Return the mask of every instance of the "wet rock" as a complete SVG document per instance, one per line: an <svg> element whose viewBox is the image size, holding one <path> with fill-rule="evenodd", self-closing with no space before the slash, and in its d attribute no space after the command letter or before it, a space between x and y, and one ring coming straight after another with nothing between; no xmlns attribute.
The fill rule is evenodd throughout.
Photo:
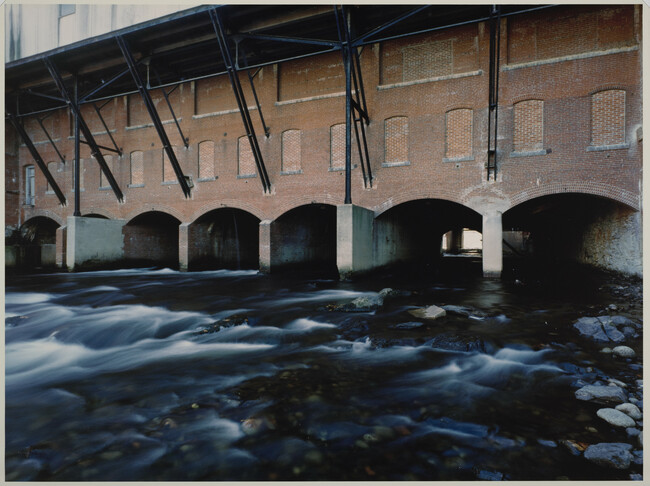
<svg viewBox="0 0 650 486"><path fill-rule="evenodd" d="M477 479L481 480L494 481L501 481L504 477L502 473L494 471L481 470L476 474Z"/></svg>
<svg viewBox="0 0 650 486"><path fill-rule="evenodd" d="M606 386L586 385L575 392L576 399L587 401L592 401L597 403L614 405L626 402L626 394L621 388L614 386Z"/></svg>
<svg viewBox="0 0 650 486"><path fill-rule="evenodd" d="M589 446L584 454L585 458L594 463L602 466L619 469L628 469L633 458L633 454L629 451L633 448L630 444L620 443L600 443Z"/></svg>
<svg viewBox="0 0 650 486"><path fill-rule="evenodd" d="M642 418L642 414L638 407L631 403L623 403L615 407L615 410L621 411L635 420L639 420Z"/></svg>
<svg viewBox="0 0 650 486"><path fill-rule="evenodd" d="M194 335L198 335L215 333L220 331L223 329L229 328L249 323L249 318L244 315L235 314L231 316L227 317L208 325L208 326L194 333Z"/></svg>
<svg viewBox="0 0 650 486"><path fill-rule="evenodd" d="M605 342L609 342L609 338L603 329L601 323L597 318L593 317L582 317L575 323L574 323L573 327L578 330L580 334L590 338L596 341Z"/></svg>
<svg viewBox="0 0 650 486"><path fill-rule="evenodd" d="M612 353L612 349L608 347L607 347L600 349L600 352L606 354L610 354Z"/></svg>
<svg viewBox="0 0 650 486"><path fill-rule="evenodd" d="M636 354L633 349L627 346L618 346L613 349L613 354L620 357L627 358L632 358L636 356Z"/></svg>
<svg viewBox="0 0 650 486"><path fill-rule="evenodd" d="M410 310L409 313L417 318L433 320L446 316L446 312L443 308L433 305L432 305L425 308L421 308Z"/></svg>
<svg viewBox="0 0 650 486"><path fill-rule="evenodd" d="M412 295L411 291L396 290L389 288L383 288L379 293L379 295L382 299L400 297L408 297Z"/></svg>
<svg viewBox="0 0 650 486"><path fill-rule="evenodd" d="M615 343L619 343L625 341L625 335L621 332L614 326L610 324L603 324L603 328L609 340Z"/></svg>
<svg viewBox="0 0 650 486"><path fill-rule="evenodd" d="M618 410L609 408L605 408L597 410L597 415L604 420L610 424L614 426L627 428L632 427L636 425L635 421L630 417L624 413Z"/></svg>
<svg viewBox="0 0 650 486"><path fill-rule="evenodd" d="M339 307L338 310L341 310L345 312L369 312L377 309L383 305L383 298L379 294L374 296L365 296L359 297L355 299L350 302Z"/></svg>
<svg viewBox="0 0 650 486"><path fill-rule="evenodd" d="M410 330L419 328L423 326L423 323L419 322L413 322L406 322L393 325L389 326L390 329L406 330Z"/></svg>
<svg viewBox="0 0 650 486"><path fill-rule="evenodd" d="M612 378L607 378L608 384L620 387L621 388L627 388L627 385L619 380Z"/></svg>
<svg viewBox="0 0 650 486"><path fill-rule="evenodd" d="M633 338L638 337L638 334L634 328L629 326L625 326L621 329L623 333L626 338Z"/></svg>
<svg viewBox="0 0 650 486"><path fill-rule="evenodd" d="M561 440L560 442L571 454L575 456L579 456L586 448L584 445L572 440Z"/></svg>
<svg viewBox="0 0 650 486"><path fill-rule="evenodd" d="M640 474L632 473L634 474L630 474L630 480L641 481L643 480L643 476Z"/></svg>
<svg viewBox="0 0 650 486"><path fill-rule="evenodd" d="M445 305L441 307L449 313L461 315L479 320L482 320L488 317L488 314L478 309L473 308L464 306L450 305Z"/></svg>
<svg viewBox="0 0 650 486"><path fill-rule="evenodd" d="M637 437L641 432L639 429L635 428L626 428L626 432L629 438L630 437Z"/></svg>
<svg viewBox="0 0 650 486"><path fill-rule="evenodd" d="M643 451L641 450L637 450L632 452L634 458L632 461L634 464L641 465L643 464Z"/></svg>
<svg viewBox="0 0 650 486"><path fill-rule="evenodd" d="M432 346L431 347L443 349L451 351L477 351L486 352L486 345L482 340L477 338L467 337L444 333L437 336L424 344Z"/></svg>
<svg viewBox="0 0 650 486"><path fill-rule="evenodd" d="M537 442L541 445L545 446L546 447L556 448L557 447L557 443L555 441L549 440L538 439Z"/></svg>

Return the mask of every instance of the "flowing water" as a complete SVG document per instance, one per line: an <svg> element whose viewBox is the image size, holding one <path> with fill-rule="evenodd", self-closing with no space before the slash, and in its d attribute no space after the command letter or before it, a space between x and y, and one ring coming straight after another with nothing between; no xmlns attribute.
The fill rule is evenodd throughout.
<svg viewBox="0 0 650 486"><path fill-rule="evenodd" d="M6 479L15 480L321 480L629 479L630 472L641 473L640 464L624 471L596 466L561 443L629 442L624 431L616 430L595 415L600 406L577 400L573 392L583 384L615 378L628 384L628 392L636 394L642 359L622 360L602 353L571 327L578 317L604 314L609 304L616 303L620 312L640 322L641 306L603 290L597 279L514 282L481 279L474 262L453 273L424 272L381 275L346 283L333 279L261 275L254 271L217 271L182 273L163 268L80 273L9 276L6 289ZM377 309L347 313L344 305L359 297L375 298L385 286L398 290ZM436 322L417 319L407 311L432 304L462 306Z"/></svg>

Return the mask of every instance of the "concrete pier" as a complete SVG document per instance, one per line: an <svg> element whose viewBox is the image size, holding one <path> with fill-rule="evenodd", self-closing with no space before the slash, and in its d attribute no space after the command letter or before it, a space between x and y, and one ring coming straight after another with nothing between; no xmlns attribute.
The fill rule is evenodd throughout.
<svg viewBox="0 0 650 486"><path fill-rule="evenodd" d="M370 210L350 204L337 205L337 245L336 249L337 265L340 277L343 278L369 270L374 267L373 248L373 232L374 214Z"/></svg>
<svg viewBox="0 0 650 486"><path fill-rule="evenodd" d="M112 220L96 218L69 216L67 220L67 232L66 265L70 271L78 270L83 267L104 265L105 264L122 260L124 256L124 239L122 231L125 224L125 220Z"/></svg>
<svg viewBox="0 0 650 486"><path fill-rule="evenodd" d="M503 244L502 213L494 210L483 215L483 248L482 252L483 274L485 277L496 278L500 278L503 267Z"/></svg>

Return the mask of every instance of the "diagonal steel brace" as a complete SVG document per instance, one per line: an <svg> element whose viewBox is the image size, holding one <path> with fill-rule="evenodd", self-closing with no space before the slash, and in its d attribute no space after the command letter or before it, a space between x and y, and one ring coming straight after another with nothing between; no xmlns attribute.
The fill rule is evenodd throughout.
<svg viewBox="0 0 650 486"><path fill-rule="evenodd" d="M122 52L124 58L129 68L135 83L141 96L156 130L162 143L164 149L173 168L180 186L186 198L189 198L191 194L190 188L180 166L156 109L150 94L137 68L137 66L127 42L122 36L116 36L117 42Z"/></svg>
<svg viewBox="0 0 650 486"><path fill-rule="evenodd" d="M64 206L67 204L66 199L51 173L26 132L22 126L15 117L14 115L9 114L8 116L9 120L19 135L26 145L36 163L45 176L48 182L54 191L61 205Z"/></svg>
<svg viewBox="0 0 650 486"><path fill-rule="evenodd" d="M45 56L44 61L49 72L62 95L74 113L79 123L79 127L86 141L90 147L91 153L101 168L119 202L123 202L124 198L123 194L94 139L90 130L82 116L81 111L76 99L70 93L64 83L61 75L51 58Z"/></svg>

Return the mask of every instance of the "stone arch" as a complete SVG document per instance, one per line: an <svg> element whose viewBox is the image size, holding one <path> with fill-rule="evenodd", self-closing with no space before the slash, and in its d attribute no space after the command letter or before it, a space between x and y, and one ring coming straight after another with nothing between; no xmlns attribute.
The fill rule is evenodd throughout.
<svg viewBox="0 0 650 486"><path fill-rule="evenodd" d="M94 214L100 215L106 218L111 220L118 219L112 212L103 208L93 207L91 207L84 211L83 216L85 217L89 215Z"/></svg>
<svg viewBox="0 0 650 486"><path fill-rule="evenodd" d="M43 209L37 209L30 211L30 215L28 219L23 223L23 225L33 219L37 217L43 217L48 218L53 220L60 226L64 226L66 223L65 219L61 216L49 210Z"/></svg>
<svg viewBox="0 0 650 486"><path fill-rule="evenodd" d="M267 214L252 204L245 201L234 199L222 199L217 202L211 202L201 207L191 215L190 220L192 223L197 221L202 216L216 209L224 209L228 208L241 210L251 214L260 220L268 219Z"/></svg>
<svg viewBox="0 0 650 486"><path fill-rule="evenodd" d="M125 219L127 223L142 214L150 212L156 212L165 213L173 217L178 220L181 224L185 222L183 217L181 213L175 209L169 206L157 204L150 204L139 208L132 211L126 215Z"/></svg>
<svg viewBox="0 0 650 486"><path fill-rule="evenodd" d="M376 218L388 210L394 207L407 202L428 199L436 199L443 200L459 204L477 212L481 213L480 209L467 203L466 198L461 195L459 198L459 192L441 187L437 188L415 188L401 192L380 204L370 208L375 214Z"/></svg>
<svg viewBox="0 0 650 486"><path fill-rule="evenodd" d="M529 200L548 195L568 193L588 194L614 200L627 206L634 210L639 211L641 207L640 196L624 189L608 184L584 181L575 182L548 184L533 187L519 192L510 197L510 204L506 210L514 207Z"/></svg>
<svg viewBox="0 0 650 486"><path fill-rule="evenodd" d="M262 219L268 219L275 220L292 210L302 206L308 206L311 204L320 204L334 206L342 203L342 196L329 194L311 195L307 194L293 197L279 205L272 213L268 215L268 218L259 218Z"/></svg>
<svg viewBox="0 0 650 486"><path fill-rule="evenodd" d="M179 264L179 228L182 220L168 212L148 208L144 208L130 217L122 228L124 247L124 258L132 266L146 265L167 266L173 268L177 268Z"/></svg>

